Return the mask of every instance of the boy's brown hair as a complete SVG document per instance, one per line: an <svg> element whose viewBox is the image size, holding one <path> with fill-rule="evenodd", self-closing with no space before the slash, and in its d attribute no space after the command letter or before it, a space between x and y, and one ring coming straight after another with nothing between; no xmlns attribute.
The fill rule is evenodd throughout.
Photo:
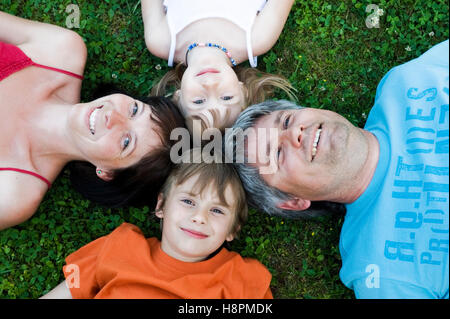
<svg viewBox="0 0 450 319"><path fill-rule="evenodd" d="M210 184L214 187L221 203L222 204L231 208L235 211L235 218L230 233L237 237L242 225L246 222L248 214L245 192L238 174L232 165L228 163L216 163L218 162L208 163L195 161L191 156L193 152L192 150L183 155L182 158L187 163L180 162L172 171L161 189L163 197L162 207L164 207L165 198L168 198L172 186L177 186L182 184L190 178L199 175L192 192L200 195ZM230 186L235 199L235 203L227 203L224 194L228 186Z"/></svg>

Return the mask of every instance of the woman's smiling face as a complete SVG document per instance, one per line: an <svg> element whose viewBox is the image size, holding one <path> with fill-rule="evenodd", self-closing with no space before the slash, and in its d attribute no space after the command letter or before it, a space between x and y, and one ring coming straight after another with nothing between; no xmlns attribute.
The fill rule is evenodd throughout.
<svg viewBox="0 0 450 319"><path fill-rule="evenodd" d="M105 169L111 170L128 167L136 163L152 150L160 146L161 142L158 132L158 126L151 117L152 111L149 105L122 94L113 94L91 102L77 105L72 111L69 120L69 133L82 158L96 166Z"/></svg>

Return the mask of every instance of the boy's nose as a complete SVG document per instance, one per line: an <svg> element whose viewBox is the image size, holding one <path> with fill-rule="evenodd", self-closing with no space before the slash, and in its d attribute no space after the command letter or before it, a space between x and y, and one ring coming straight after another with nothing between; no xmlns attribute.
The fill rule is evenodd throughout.
<svg viewBox="0 0 450 319"><path fill-rule="evenodd" d="M197 224L205 224L207 220L207 211L206 213L205 209L199 208L193 215L192 214L191 221Z"/></svg>

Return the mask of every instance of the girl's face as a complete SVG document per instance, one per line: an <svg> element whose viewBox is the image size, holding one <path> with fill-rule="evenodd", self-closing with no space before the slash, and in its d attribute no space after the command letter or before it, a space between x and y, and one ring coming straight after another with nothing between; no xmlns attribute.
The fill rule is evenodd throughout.
<svg viewBox="0 0 450 319"><path fill-rule="evenodd" d="M77 105L71 112L69 118L70 136L79 152L81 157L98 167L108 170L128 167L136 163L152 150L159 146L161 142L157 132L158 126L150 117L152 111L149 105L122 94L113 94L91 102Z"/></svg>
<svg viewBox="0 0 450 319"><path fill-rule="evenodd" d="M224 195L228 204L221 203L214 186L210 184L201 194L193 194L192 190L199 175L194 175L182 184L172 186L168 196L164 201L161 193L158 199L157 210L156 214L159 218L163 218L163 226L161 246L162 250L171 257L188 262L194 262L204 260L209 255L218 249L224 242L233 240L234 236L231 232L236 215L235 203L236 199L232 191L231 186L227 187Z"/></svg>
<svg viewBox="0 0 450 319"><path fill-rule="evenodd" d="M198 66L189 66L184 73L181 82L181 87L177 94L179 104L181 111L187 120L188 127L193 131L190 122L194 119L198 119L202 121L204 126L208 128L214 127L219 128L231 127L245 105L245 88L242 82L239 82L236 74L230 65L222 64L215 64L210 66L206 65Z"/></svg>

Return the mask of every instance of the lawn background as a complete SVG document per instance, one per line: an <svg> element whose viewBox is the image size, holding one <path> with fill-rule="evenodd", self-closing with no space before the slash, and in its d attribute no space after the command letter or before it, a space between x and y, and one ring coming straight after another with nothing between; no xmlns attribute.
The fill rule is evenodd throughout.
<svg viewBox="0 0 450 319"><path fill-rule="evenodd" d="M378 82L390 68L417 57L432 46L448 38L449 28L448 3L442 0L402 1L300 1L296 0L279 40L269 52L259 58L259 69L284 75L291 81L297 90L299 103L305 106L330 109L345 116L356 125L362 127L372 106ZM45 198L33 218L18 226L0 232L0 298L38 298L63 281L62 267L66 256L91 241L110 232L125 221L138 225L147 236L159 236L159 222L151 216L152 207L138 208L106 209L85 200L71 188L67 172L63 172ZM65 27L70 12L65 11L69 4L78 4L80 11L80 27L72 29L83 37L88 49L88 57L82 91L82 101L90 101L94 89L100 82L112 82L138 95L146 95L152 86L168 69L166 62L151 55L145 47L140 5L138 0L73 1L1 0L0 10L25 18L54 24ZM335 216L314 220L289 220L268 216L252 210L239 239L232 242L232 248L245 256L257 258L273 273L272 290L275 298L353 298L353 293L340 282L338 274L341 264L338 245L343 216ZM365 21L374 11L365 12L371 2L384 11L379 20L379 28L368 28ZM276 98L283 98L283 94L277 91Z"/></svg>

